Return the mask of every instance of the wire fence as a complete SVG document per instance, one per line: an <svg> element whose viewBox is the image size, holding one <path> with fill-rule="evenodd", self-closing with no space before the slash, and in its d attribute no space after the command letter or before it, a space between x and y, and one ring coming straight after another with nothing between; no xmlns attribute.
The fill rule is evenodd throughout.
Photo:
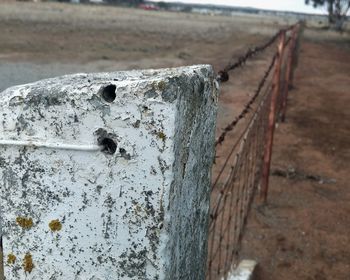
<svg viewBox="0 0 350 280"><path fill-rule="evenodd" d="M240 246L246 220L257 190L259 190L261 202L266 202L274 131L277 120L284 121L289 88L292 88L293 80L293 72L296 65L299 35L301 28L301 22L279 31L264 44L248 50L245 54L227 65L223 70L219 71L217 79L221 83L229 80L229 74L236 69L244 66L248 60L270 48L277 43L278 47L261 79L253 96L245 105L242 111L223 130L215 142L217 152L221 145L225 144L225 158L215 162L213 173L213 180L211 194L208 251L207 280L226 279L227 275L238 262ZM244 123L238 128L240 123Z"/></svg>

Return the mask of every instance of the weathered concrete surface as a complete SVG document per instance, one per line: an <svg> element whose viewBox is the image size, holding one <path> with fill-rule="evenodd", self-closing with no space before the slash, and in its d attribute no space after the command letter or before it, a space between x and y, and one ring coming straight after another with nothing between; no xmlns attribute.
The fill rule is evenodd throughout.
<svg viewBox="0 0 350 280"><path fill-rule="evenodd" d="M227 279L230 280L253 280L254 278L254 274L257 264L257 262L253 260L245 260L241 261L237 268L229 275Z"/></svg>
<svg viewBox="0 0 350 280"><path fill-rule="evenodd" d="M204 279L207 236L207 222L209 202L210 172L214 154L214 136L217 101L217 90L215 86L211 67L203 65L184 68L65 76L11 88L1 93L0 112L2 119L0 127L0 218L1 232L3 240L5 275L7 280L30 279L72 279L76 280L119 279Z"/></svg>

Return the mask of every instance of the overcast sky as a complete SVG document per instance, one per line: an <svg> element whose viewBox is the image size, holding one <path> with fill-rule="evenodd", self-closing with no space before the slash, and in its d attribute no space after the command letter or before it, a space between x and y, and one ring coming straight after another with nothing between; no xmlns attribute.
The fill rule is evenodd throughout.
<svg viewBox="0 0 350 280"><path fill-rule="evenodd" d="M213 4L227 5L247 7L252 7L264 9L277 10L291 11L309 13L324 13L325 10L321 8L315 9L311 6L313 5L308 6L304 4L305 0L162 0L165 2L182 2L186 3Z"/></svg>

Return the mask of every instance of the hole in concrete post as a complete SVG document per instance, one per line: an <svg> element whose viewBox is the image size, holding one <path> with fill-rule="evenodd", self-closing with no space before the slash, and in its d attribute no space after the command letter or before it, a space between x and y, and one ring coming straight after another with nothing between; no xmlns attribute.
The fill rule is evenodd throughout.
<svg viewBox="0 0 350 280"><path fill-rule="evenodd" d="M102 152L109 154L114 154L116 152L117 146L117 145L113 139L105 137L107 138L101 138L103 139L99 140L99 145L103 147L102 150Z"/></svg>
<svg viewBox="0 0 350 280"><path fill-rule="evenodd" d="M116 86L111 84L112 85L105 86L102 90L101 95L104 100L109 103L113 102L115 100L116 96Z"/></svg>

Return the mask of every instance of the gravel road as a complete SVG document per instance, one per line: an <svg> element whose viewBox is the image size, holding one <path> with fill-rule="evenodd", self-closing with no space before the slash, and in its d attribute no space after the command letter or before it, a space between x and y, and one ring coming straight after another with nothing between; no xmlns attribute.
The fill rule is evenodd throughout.
<svg viewBox="0 0 350 280"><path fill-rule="evenodd" d="M66 74L71 73L82 71L81 67L76 65L62 64L48 64L42 65L30 63L11 63L7 62L0 65L0 92L11 86L33 82L38 80Z"/></svg>

